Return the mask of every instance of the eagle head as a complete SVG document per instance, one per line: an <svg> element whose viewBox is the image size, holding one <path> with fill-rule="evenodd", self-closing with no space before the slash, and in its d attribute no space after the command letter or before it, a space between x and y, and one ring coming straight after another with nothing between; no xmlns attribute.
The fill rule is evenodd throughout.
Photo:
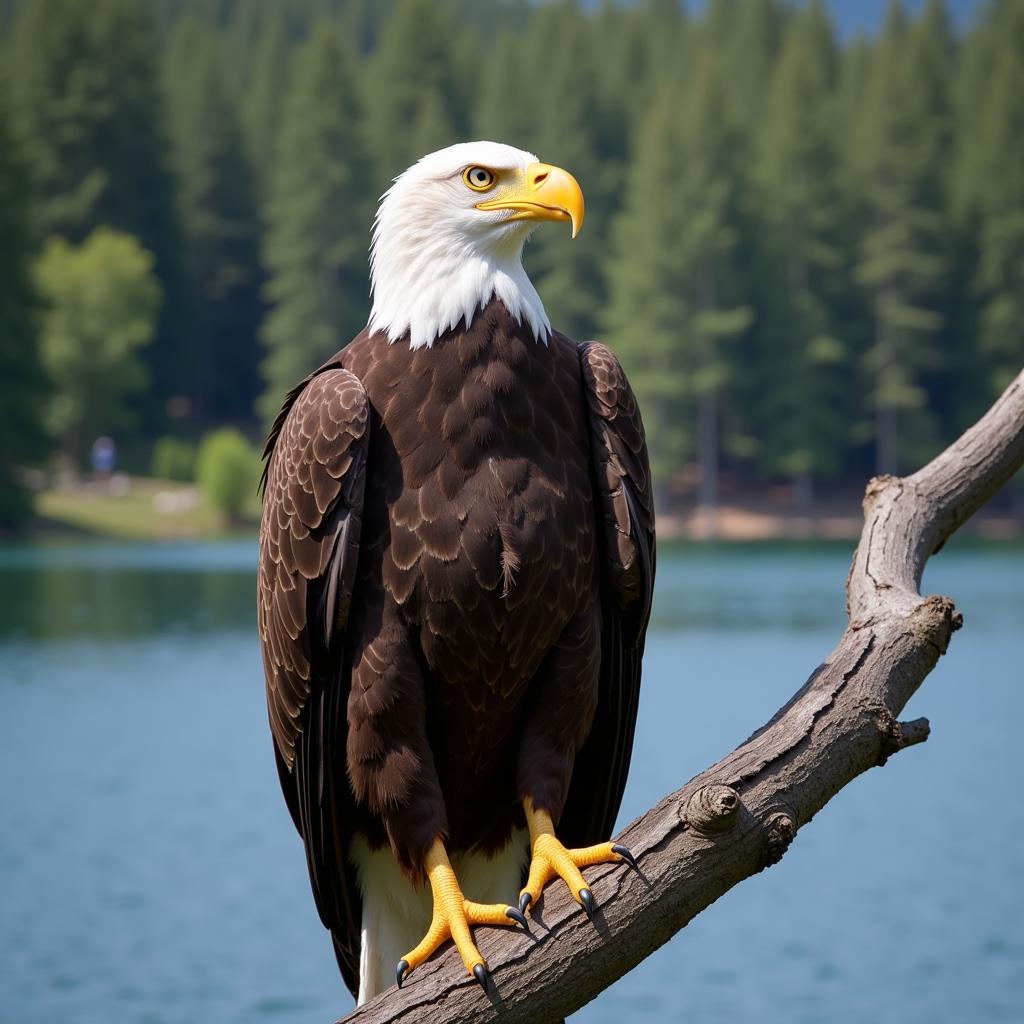
<svg viewBox="0 0 1024 1024"><path fill-rule="evenodd" d="M546 342L551 327L539 296L522 267L522 249L529 235L541 221L569 222L574 238L584 218L584 195L574 177L559 167L539 162L533 154L491 141L457 144L426 156L396 178L382 198L374 224L370 263L373 305L367 329L384 333L392 343L407 336L411 348L428 347L444 332L455 328L461 321L468 327L477 311L493 297L499 298L518 321L525 322L538 340Z"/></svg>

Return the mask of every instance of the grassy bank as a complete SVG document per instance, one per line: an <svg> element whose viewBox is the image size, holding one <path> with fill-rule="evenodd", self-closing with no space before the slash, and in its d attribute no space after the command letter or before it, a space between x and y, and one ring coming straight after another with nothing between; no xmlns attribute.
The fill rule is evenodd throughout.
<svg viewBox="0 0 1024 1024"><path fill-rule="evenodd" d="M42 491L36 498L37 530L49 533L64 532L134 540L155 540L193 538L217 538L254 531L258 521L259 505L255 491L242 522L229 524L194 486L142 477L120 477L112 486L93 484Z"/></svg>
<svg viewBox="0 0 1024 1024"><path fill-rule="evenodd" d="M114 487L92 483L43 491L36 498L38 532L83 534L133 540L214 539L254 532L261 511L255 486L241 521L228 524L195 486L143 477L120 477ZM862 526L858 499L825 504L814 517L797 515L754 493L735 503L723 503L713 516L696 509L658 516L659 539L667 540L751 542L789 540L855 541ZM965 528L965 533L989 539L1020 539L1021 523L1004 508L996 512L987 509Z"/></svg>

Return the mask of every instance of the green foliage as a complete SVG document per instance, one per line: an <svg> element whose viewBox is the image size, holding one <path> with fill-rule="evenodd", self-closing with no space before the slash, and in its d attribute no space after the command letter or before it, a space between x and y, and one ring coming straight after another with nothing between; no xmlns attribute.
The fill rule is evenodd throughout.
<svg viewBox="0 0 1024 1024"><path fill-rule="evenodd" d="M28 222L30 192L27 174L10 132L8 117L0 95L0 386L3 390L0 402L0 530L19 525L31 512L31 501L18 476L24 466L38 463L46 455L49 445L43 422L43 407L48 393L39 351L37 332L37 296L30 272L33 247Z"/></svg>
<svg viewBox="0 0 1024 1024"><path fill-rule="evenodd" d="M289 75L291 49L281 18L275 15L267 22L257 41L247 89L241 100L242 121L249 161L254 173L261 201L265 203L270 189L270 172L277 158L277 147L283 124L284 101Z"/></svg>
<svg viewBox="0 0 1024 1024"><path fill-rule="evenodd" d="M365 124L366 137L377 161L382 183L388 181L421 156L464 138L469 122L469 79L464 73L472 38L459 21L452 6L444 0L401 0L384 28L379 47L366 69L365 94L367 117Z"/></svg>
<svg viewBox="0 0 1024 1024"><path fill-rule="evenodd" d="M256 492L261 472L261 461L258 454L241 433L231 428L223 428L204 436L200 443L196 463L196 480L206 500L229 522L239 521Z"/></svg>
<svg viewBox="0 0 1024 1024"><path fill-rule="evenodd" d="M131 234L149 254L164 298L153 344L139 345L109 374L117 399L80 432L135 418L143 452L157 435L210 427L228 421L250 425L255 396L261 418L274 415L284 391L363 328L369 308L367 250L375 201L394 175L430 149L473 137L508 141L572 171L585 191L588 212L580 239L551 226L537 231L524 257L555 326L580 338L606 327L642 395L660 484L698 460L709 501L719 461L737 478L785 477L807 498L815 480L915 465L965 426L1024 363L1024 0L992 0L956 35L941 0L928 0L908 19L895 2L882 32L836 45L823 0L710 0L689 14L677 0L479 4L478 0L145 0L14 0L0 38L0 94L9 97L19 157L2 151L0 230L0 424L23 449L0 475L37 459L44 440L28 426L45 402L32 348L37 312L23 268L33 245L52 234L78 244L101 226ZM61 416L72 383L64 362L52 412L71 451L87 445ZM103 359L73 357L87 376ZM25 163L33 195L13 166Z"/></svg>
<svg viewBox="0 0 1024 1024"><path fill-rule="evenodd" d="M208 418L215 413L239 421L249 417L259 387L257 333L262 313L260 298L262 275L259 259L259 224L252 172L246 156L236 110L228 96L221 68L222 58L216 37L201 23L186 18L179 23L168 46L164 75L171 133L175 146L179 207L190 274L191 298L187 352L196 379L189 389L198 415Z"/></svg>
<svg viewBox="0 0 1024 1024"><path fill-rule="evenodd" d="M865 356L876 417L878 472L896 472L901 462L900 415L912 411L918 449L910 453L915 462L934 445L932 417L927 414L923 375L941 366L940 328L944 325L939 303L946 267L944 260L943 168L948 165L948 106L944 81L935 70L949 44L939 7L933 4L924 20L907 27L898 4L893 4L873 61L870 80L857 125L856 178L863 224L855 275L869 296L873 322L873 340Z"/></svg>
<svg viewBox="0 0 1024 1024"><path fill-rule="evenodd" d="M153 451L151 473L156 479L180 482L192 482L195 478L197 455L196 445L186 439L167 436L157 440Z"/></svg>
<svg viewBox="0 0 1024 1024"><path fill-rule="evenodd" d="M41 350L55 389L48 411L49 424L68 455L80 458L96 436L131 430L137 415L130 401L144 393L147 382L141 350L152 340L162 292L153 272L153 258L133 236L98 227L80 247L55 236L49 240L35 267L35 284L48 307L42 321Z"/></svg>
<svg viewBox="0 0 1024 1024"><path fill-rule="evenodd" d="M673 84L663 91L642 126L627 188L626 206L615 224L609 273L611 296L607 322L610 341L621 356L646 413L653 471L665 478L705 443L719 421L714 407L732 375L731 342L749 326L752 311L737 301L736 254L738 215L736 141L729 120L720 74L712 57L706 53L700 57L694 80L685 87ZM701 448L706 480L713 480L715 449Z"/></svg>
<svg viewBox="0 0 1024 1024"><path fill-rule="evenodd" d="M373 211L373 178L365 149L363 117L350 55L332 24L321 23L296 57L296 73L285 104L284 131L272 180L263 258L270 276L265 293L272 306L261 331L268 353L261 368L267 387L259 409L266 420L273 419L285 392L331 354L343 346L365 325L368 312L368 281L367 250Z"/></svg>
<svg viewBox="0 0 1024 1024"><path fill-rule="evenodd" d="M13 37L11 87L19 133L32 168L36 199L33 210L41 234L55 233L79 242L100 222L137 236L149 250L163 255L176 243L158 81L158 58L144 6L130 0L97 0L89 5L72 0L35 0L25 6Z"/></svg>
<svg viewBox="0 0 1024 1024"><path fill-rule="evenodd" d="M785 25L787 13L780 0L710 0L705 27L706 44L718 54L729 85L727 97L733 118L750 129L755 128L764 108Z"/></svg>
<svg viewBox="0 0 1024 1024"><path fill-rule="evenodd" d="M87 233L90 218L103 192L109 188L109 172L96 161L95 133L103 116L96 46L88 8L71 0L40 0L25 6L16 28L10 78L19 133L31 164L37 197L32 209L42 233L57 232L79 239Z"/></svg>
<svg viewBox="0 0 1024 1024"><path fill-rule="evenodd" d="M755 176L762 216L761 261L758 277L759 318L754 334L755 390L747 396L757 439L752 447L763 469L797 479L806 493L812 478L837 473L855 407L849 387L851 370L850 345L836 316L837 297L846 274L841 246L841 218L836 172L838 158L833 130L835 49L830 27L819 3L813 3L789 22L767 95L759 134Z"/></svg>
<svg viewBox="0 0 1024 1024"><path fill-rule="evenodd" d="M18 128L31 169L35 198L32 211L39 238L55 234L80 243L96 226L105 225L135 236L152 255L167 300L159 326L159 343L150 347L146 356L154 400L148 409L159 409L167 397L183 389L190 373L190 361L176 356L181 325L176 316L183 300L180 239L176 220L159 83L159 56L145 5L133 0L96 0L90 4L71 0L36 0L25 4L14 34L11 67L12 96Z"/></svg>
<svg viewBox="0 0 1024 1024"><path fill-rule="evenodd" d="M515 103L522 105L530 120L525 141L516 143L542 156L542 160L571 169L587 196L586 244L571 238L569 231L538 231L526 249L524 263L545 302L550 317L563 331L580 338L594 335L602 287L600 260L609 227L609 187L618 184L598 158L592 127L597 121L596 91L597 71L590 45L590 28L584 15L573 2L547 5L534 18L514 80L523 84ZM488 136L485 125L479 134ZM510 102L506 87L505 104Z"/></svg>
<svg viewBox="0 0 1024 1024"><path fill-rule="evenodd" d="M1010 0L996 6L992 23L978 28L969 42L967 66L958 114L964 143L960 148L958 191L960 225L977 239L977 250L970 284L979 304L977 324L980 365L980 404L985 404L1008 384L1024 360L1024 170L1024 59L1024 0Z"/></svg>
<svg viewBox="0 0 1024 1024"><path fill-rule="evenodd" d="M608 268L611 292L606 328L608 340L621 359L644 410L653 473L660 478L668 477L691 453L692 431L686 409L688 383L681 342L691 310L688 298L676 285L686 268L684 212L671 202L675 174L685 156L685 146L675 114L677 94L666 90L652 108L641 129L626 192L626 205L614 228L611 260Z"/></svg>

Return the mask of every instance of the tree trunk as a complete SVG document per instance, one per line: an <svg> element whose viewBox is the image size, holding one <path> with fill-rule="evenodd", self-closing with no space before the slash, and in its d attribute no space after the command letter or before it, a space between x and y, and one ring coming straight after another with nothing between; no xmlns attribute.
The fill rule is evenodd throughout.
<svg viewBox="0 0 1024 1024"><path fill-rule="evenodd" d="M880 475L892 474L896 472L898 461L898 412L896 408L886 405L878 405L876 417L877 452L876 465L876 472Z"/></svg>
<svg viewBox="0 0 1024 1024"><path fill-rule="evenodd" d="M802 518L809 519L813 516L814 504L814 481L813 476L809 471L797 474L793 481L793 503L795 511Z"/></svg>
<svg viewBox="0 0 1024 1024"><path fill-rule="evenodd" d="M854 777L928 737L928 721L899 722L898 715L945 650L962 621L949 597L922 597L918 591L926 560L1024 464L1024 376L1023 371L983 419L922 470L904 479L884 475L869 482L864 500L865 524L846 585L849 624L837 647L779 712L732 753L664 799L623 831L620 838L638 857L638 873L621 864L586 869L598 907L592 924L562 886L552 886L531 911L533 936L509 929L478 930L478 939L493 971L494 991L484 994L452 948L417 970L400 992L393 988L345 1019L356 1024L428 1021L432 1024L499 1021L503 1024L546 1024L580 1008L646 957L733 886L780 859L800 829Z"/></svg>
<svg viewBox="0 0 1024 1024"><path fill-rule="evenodd" d="M718 472L717 459L718 437L718 410L717 391L711 390L700 394L698 401L697 436L698 461L700 472L698 487L698 507L702 514L702 520L705 526L706 536L713 539L717 536Z"/></svg>
<svg viewBox="0 0 1024 1024"><path fill-rule="evenodd" d="M718 477L718 385L705 386L698 393L696 434L698 462L700 473L698 488L698 508L701 513L704 535L711 540L717 537ZM697 312L707 312L716 308L717 296L716 282L713 271L708 270L699 278L697 290ZM719 342L715 336L703 338L701 348L706 371L714 361L714 348Z"/></svg>
<svg viewBox="0 0 1024 1024"><path fill-rule="evenodd" d="M895 362L890 324L886 321L883 309L888 300L889 289L884 289L877 303L876 318L876 342L879 353L879 366L876 372L877 379L876 390L878 394L876 401L876 472L880 475L896 473L898 468L898 411L896 407L883 400L881 382L887 373L892 372Z"/></svg>
<svg viewBox="0 0 1024 1024"><path fill-rule="evenodd" d="M1024 528L1024 473L1019 473L1016 479L1011 482L1010 491L1011 515L1019 528Z"/></svg>

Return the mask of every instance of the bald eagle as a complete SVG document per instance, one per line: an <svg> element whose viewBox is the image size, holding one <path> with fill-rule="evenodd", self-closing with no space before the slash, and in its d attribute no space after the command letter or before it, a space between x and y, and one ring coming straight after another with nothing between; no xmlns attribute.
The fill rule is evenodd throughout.
<svg viewBox="0 0 1024 1024"><path fill-rule="evenodd" d="M360 1003L407 975L451 938L469 971L486 989L491 979L472 928L478 925L527 925L526 912L550 880L560 877L589 915L595 903L580 868L632 858L627 848L608 842L624 789L634 734L642 654L654 576L654 521L647 451L637 403L615 355L598 342L577 343L553 329L521 262L524 242L541 221L567 222L575 235L585 214L582 191L570 173L505 144L459 144L425 157L396 179L378 209L371 246L372 309L366 329L289 393L267 441L258 574L258 615L270 723L283 795L304 844L316 906L331 935L341 975Z"/></svg>

